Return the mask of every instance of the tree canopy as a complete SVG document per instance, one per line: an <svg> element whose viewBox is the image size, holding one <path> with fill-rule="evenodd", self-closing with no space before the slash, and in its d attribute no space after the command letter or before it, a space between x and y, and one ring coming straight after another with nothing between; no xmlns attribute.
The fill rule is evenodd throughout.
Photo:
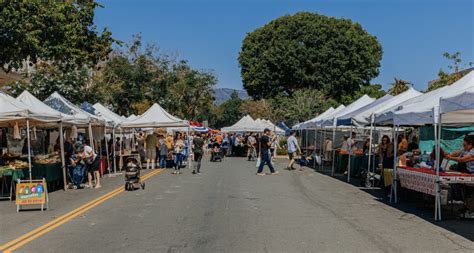
<svg viewBox="0 0 474 253"><path fill-rule="evenodd" d="M408 90L412 84L412 83L409 82L401 79L394 78L394 82L392 84L391 82L391 87L389 88L388 93L391 95L396 96Z"/></svg>
<svg viewBox="0 0 474 253"><path fill-rule="evenodd" d="M335 18L308 12L300 12L293 15L288 15L278 18L248 34L243 41L242 47L239 55L239 60L244 87L250 95L256 99L263 98L270 98L282 93L290 95L299 89L310 88L321 89L328 95L337 100L360 89L361 86L369 84L370 80L379 74L380 61L382 57L382 48L376 38L363 29L361 25L350 20Z"/></svg>
<svg viewBox="0 0 474 253"><path fill-rule="evenodd" d="M4 70L9 71L13 68L18 69L22 68L26 60L33 64L42 61L53 62L59 65L67 65L71 64L75 66L93 65L104 59L111 51L112 44L115 40L111 37L111 33L105 28L100 34L93 23L95 9L100 5L94 1L82 1L74 0L72 1L0 1L0 48L0 65Z"/></svg>

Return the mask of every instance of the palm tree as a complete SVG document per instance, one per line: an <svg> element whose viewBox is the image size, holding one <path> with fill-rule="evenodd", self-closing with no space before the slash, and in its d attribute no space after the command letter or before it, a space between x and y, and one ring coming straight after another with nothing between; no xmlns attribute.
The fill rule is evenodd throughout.
<svg viewBox="0 0 474 253"><path fill-rule="evenodd" d="M396 82L392 83L391 82L391 87L388 91L389 94L395 96L408 90L410 85L411 87L412 85L413 84L409 82L401 79L394 78Z"/></svg>

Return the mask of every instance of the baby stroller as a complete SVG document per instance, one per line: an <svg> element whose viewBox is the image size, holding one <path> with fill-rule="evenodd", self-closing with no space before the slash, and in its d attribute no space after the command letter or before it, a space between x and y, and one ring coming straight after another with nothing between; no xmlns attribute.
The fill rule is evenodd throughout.
<svg viewBox="0 0 474 253"><path fill-rule="evenodd" d="M215 145L212 150L211 155L211 157L210 161L213 162L218 162L216 161L222 162L223 158L222 152L219 146L217 145Z"/></svg>
<svg viewBox="0 0 474 253"><path fill-rule="evenodd" d="M68 165L68 172L70 183L68 184L68 188L73 189L84 188L85 174L85 167L82 163L78 163L74 166L72 165Z"/></svg>
<svg viewBox="0 0 474 253"><path fill-rule="evenodd" d="M139 163L137 159L131 157L126 160L125 171L125 190L134 190L141 187L143 191L145 187L145 183L141 182L140 169Z"/></svg>

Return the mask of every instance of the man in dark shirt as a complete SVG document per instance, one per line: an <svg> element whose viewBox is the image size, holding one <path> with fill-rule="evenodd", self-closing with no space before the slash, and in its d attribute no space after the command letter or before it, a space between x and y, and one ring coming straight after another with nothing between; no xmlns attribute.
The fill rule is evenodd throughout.
<svg viewBox="0 0 474 253"><path fill-rule="evenodd" d="M266 128L262 136L259 140L260 148L260 157L261 155L260 163L258 168L257 175L263 176L266 173L263 173L263 168L265 164L267 164L269 168L272 175L274 175L278 174L278 171L275 171L271 161L271 156L270 152L271 144L274 140L270 137L271 135L271 130L267 128Z"/></svg>
<svg viewBox="0 0 474 253"><path fill-rule="evenodd" d="M192 151L193 149L194 158L196 169L193 169L193 174L198 174L200 173L201 163L203 152L204 141L201 137L201 133L197 133L195 137L193 139L193 144Z"/></svg>

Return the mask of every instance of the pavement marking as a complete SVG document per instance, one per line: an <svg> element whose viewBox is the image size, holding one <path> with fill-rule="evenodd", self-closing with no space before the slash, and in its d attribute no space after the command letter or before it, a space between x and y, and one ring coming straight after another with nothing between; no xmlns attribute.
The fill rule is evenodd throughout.
<svg viewBox="0 0 474 253"><path fill-rule="evenodd" d="M98 205L115 196L121 193L125 190L123 186L121 186L112 191L97 198L49 222L1 246L0 247L0 251L3 251L5 253L9 253L13 251L56 228L70 220L82 214ZM150 178L155 175L165 171L164 169L157 169L145 175L140 178L144 181Z"/></svg>

